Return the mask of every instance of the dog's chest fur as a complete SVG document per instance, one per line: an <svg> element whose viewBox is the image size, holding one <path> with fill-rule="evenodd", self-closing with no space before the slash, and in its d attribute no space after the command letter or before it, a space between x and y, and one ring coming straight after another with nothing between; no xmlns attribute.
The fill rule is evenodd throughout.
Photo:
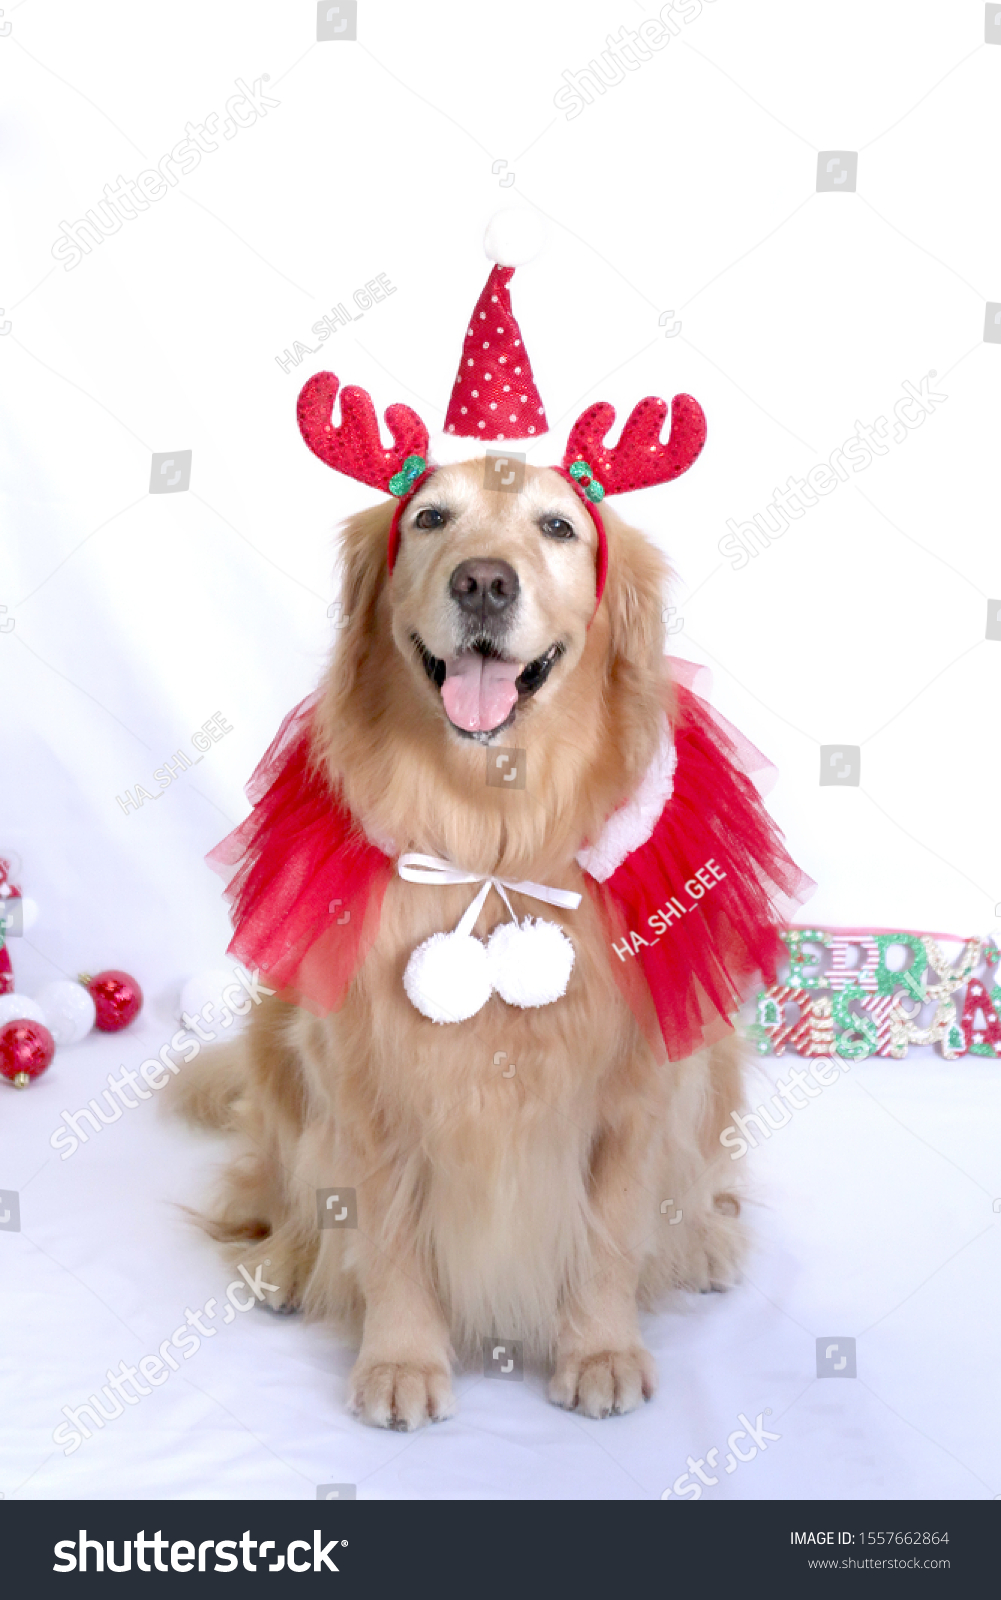
<svg viewBox="0 0 1001 1600"><path fill-rule="evenodd" d="M606 1102L620 1098L626 1062L635 1076L638 1047L634 1019L615 987L600 919L586 891L576 912L542 908L573 940L576 961L566 995L548 1007L522 1011L493 996L475 1017L457 1024L433 1024L414 1010L403 989L403 970L414 947L430 934L454 928L476 891L475 886L430 887L393 880L386 891L378 935L343 1009L328 1020L327 1078L339 1144L376 1104L385 1118L384 1139L394 1154L397 1205L413 1197L423 1247L459 1341L498 1331L519 1338L521 1329L542 1330L543 1344L555 1328L560 1296L588 1258L588 1176ZM474 931L482 937L507 915L499 899L491 896ZM516 912L539 910L515 896Z"/></svg>

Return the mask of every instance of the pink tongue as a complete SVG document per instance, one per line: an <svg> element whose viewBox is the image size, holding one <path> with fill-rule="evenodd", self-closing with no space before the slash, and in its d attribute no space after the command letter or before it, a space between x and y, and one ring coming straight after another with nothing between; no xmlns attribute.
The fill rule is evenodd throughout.
<svg viewBox="0 0 1001 1600"><path fill-rule="evenodd" d="M523 663L486 658L473 650L445 660L446 675L441 692L447 714L455 726L468 731L490 731L503 722L518 698L515 680L525 668Z"/></svg>

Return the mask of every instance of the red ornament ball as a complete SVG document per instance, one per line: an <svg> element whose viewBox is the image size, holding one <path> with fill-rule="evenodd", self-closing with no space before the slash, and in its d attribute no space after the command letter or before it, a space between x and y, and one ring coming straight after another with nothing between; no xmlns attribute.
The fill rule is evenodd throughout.
<svg viewBox="0 0 1001 1600"><path fill-rule="evenodd" d="M108 1032L117 1032L129 1025L137 1016L143 1005L143 993L137 981L128 973L117 969L108 969L82 980L94 1001L96 1009L96 1029Z"/></svg>
<svg viewBox="0 0 1001 1600"><path fill-rule="evenodd" d="M0 1074L19 1088L26 1087L29 1082L43 1073L51 1063L55 1052L55 1043L49 1030L41 1024L30 1020L15 1020L6 1024L0 1031Z"/></svg>

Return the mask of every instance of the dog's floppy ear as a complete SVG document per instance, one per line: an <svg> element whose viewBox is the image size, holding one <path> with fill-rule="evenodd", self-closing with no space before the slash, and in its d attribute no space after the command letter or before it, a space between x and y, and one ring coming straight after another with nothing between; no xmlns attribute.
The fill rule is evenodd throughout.
<svg viewBox="0 0 1001 1600"><path fill-rule="evenodd" d="M652 680L658 683L662 680L665 637L663 615L668 569L665 558L646 537L626 524L606 503L601 508L609 549L608 576L598 615L604 612L609 633L608 668L610 675L621 675L624 669L632 677L637 688L647 688Z"/></svg>
<svg viewBox="0 0 1001 1600"><path fill-rule="evenodd" d="M378 598L388 578L387 543L395 502L389 501L356 514L344 523L341 544L342 557L340 607L336 622L334 676L337 694L344 695L350 691L376 640L376 610Z"/></svg>

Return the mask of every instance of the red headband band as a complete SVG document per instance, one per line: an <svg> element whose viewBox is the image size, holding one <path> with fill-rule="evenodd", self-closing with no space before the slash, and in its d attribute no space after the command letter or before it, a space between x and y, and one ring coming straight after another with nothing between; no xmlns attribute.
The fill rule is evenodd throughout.
<svg viewBox="0 0 1001 1600"><path fill-rule="evenodd" d="M694 463L706 442L706 421L700 405L690 395L678 394L672 400L670 433L666 443L659 436L669 408L664 400L648 396L635 405L614 448L604 444L617 415L611 404L593 403L573 424L561 465L552 467L572 485L585 505L597 530L596 607L602 597L608 570L607 540L597 503L606 496L673 480ZM333 373L320 372L309 378L298 396L298 420L301 433L312 452L333 469L399 497L390 528L387 562L391 573L399 551L401 511L435 468L427 465L428 433L423 421L408 407L397 403L386 408L385 419L394 441L392 450L383 445L373 404L366 391L350 385L341 394L341 423L335 427L331 416L341 382ZM416 477L407 476L418 467L423 468Z"/></svg>

